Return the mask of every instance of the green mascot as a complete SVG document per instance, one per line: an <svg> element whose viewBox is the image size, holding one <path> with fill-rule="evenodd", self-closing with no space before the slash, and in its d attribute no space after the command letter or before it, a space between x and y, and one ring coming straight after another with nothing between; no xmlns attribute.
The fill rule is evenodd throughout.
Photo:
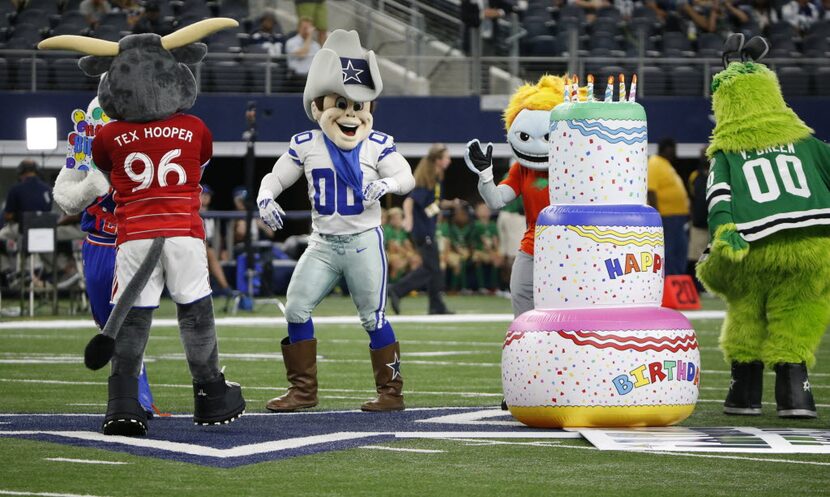
<svg viewBox="0 0 830 497"><path fill-rule="evenodd" d="M727 301L727 314L719 341L726 359L731 365L731 384L723 407L726 414L761 415L763 366L772 367L776 374L775 394L779 418L816 418L816 409L806 368L815 364L815 352L830 319L830 147L812 136L813 132L785 103L775 74L759 62L770 48L764 38L756 37L744 44L743 35L731 35L724 45L724 70L713 76L712 99L716 124L707 153L711 163L707 186L708 220L712 242L709 253L698 265L697 273L706 288ZM739 56L741 61L729 61Z"/></svg>

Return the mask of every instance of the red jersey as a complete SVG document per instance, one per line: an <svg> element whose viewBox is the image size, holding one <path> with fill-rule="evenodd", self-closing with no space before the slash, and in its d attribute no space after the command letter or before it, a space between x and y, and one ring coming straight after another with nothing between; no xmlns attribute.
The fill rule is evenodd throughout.
<svg viewBox="0 0 830 497"><path fill-rule="evenodd" d="M522 197L526 219L527 229L520 245L520 250L529 255L534 255L534 241L536 220L541 210L549 205L548 170L534 170L522 166L517 162L512 165L506 178L500 183L511 187L517 196Z"/></svg>
<svg viewBox="0 0 830 497"><path fill-rule="evenodd" d="M186 236L205 239L203 223L199 214L202 170L212 157L212 134L200 119L192 115L176 114L165 120L142 123L115 121L101 128L93 143L93 159L97 167L110 174L110 181L115 193L118 244L131 240L165 237Z"/></svg>

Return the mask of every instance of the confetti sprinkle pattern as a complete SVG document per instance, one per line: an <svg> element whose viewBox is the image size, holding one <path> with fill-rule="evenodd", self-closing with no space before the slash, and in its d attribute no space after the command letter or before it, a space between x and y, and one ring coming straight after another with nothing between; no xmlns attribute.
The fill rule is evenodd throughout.
<svg viewBox="0 0 830 497"><path fill-rule="evenodd" d="M646 122L641 120L612 120L589 119L575 122L583 123L575 130L573 122L555 121L551 124L550 148L549 187L551 204L645 204L647 188L647 161ZM597 135L587 134L586 129ZM621 140L614 144L609 140ZM628 145L624 140L634 141Z"/></svg>
<svg viewBox="0 0 830 497"><path fill-rule="evenodd" d="M619 329L592 333L577 329L557 330L522 330L509 332L503 351L502 379L507 403L511 406L533 407L660 406L695 404L698 395L700 358L696 338L692 329L657 329L629 330L625 328L638 327L639 323L620 323Z"/></svg>

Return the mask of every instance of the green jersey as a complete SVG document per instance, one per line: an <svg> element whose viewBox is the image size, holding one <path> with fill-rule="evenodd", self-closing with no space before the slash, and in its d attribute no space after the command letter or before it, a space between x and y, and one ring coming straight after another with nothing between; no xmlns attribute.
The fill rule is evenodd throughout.
<svg viewBox="0 0 830 497"><path fill-rule="evenodd" d="M450 223L448 227L448 232L447 232L450 243L455 247L468 247L470 235L472 228L471 222L463 226L460 226L454 223Z"/></svg>
<svg viewBox="0 0 830 497"><path fill-rule="evenodd" d="M396 242L402 245L408 240L408 234L405 230L400 228L396 228L389 224L383 226L385 244L386 243L388 247L388 243Z"/></svg>
<svg viewBox="0 0 830 497"><path fill-rule="evenodd" d="M737 153L717 151L712 159L707 184L707 196L709 227L712 234L723 224L734 223L746 241L755 241L782 230L819 225L830 225L830 147L812 136L796 143L781 145L758 150L741 151Z"/></svg>
<svg viewBox="0 0 830 497"><path fill-rule="evenodd" d="M470 239L473 250L483 250L486 248L485 244L485 240L489 238L494 242L498 237L498 229L496 224L492 222L484 223L477 220L473 225L470 234ZM489 248L495 248L495 243L490 243Z"/></svg>

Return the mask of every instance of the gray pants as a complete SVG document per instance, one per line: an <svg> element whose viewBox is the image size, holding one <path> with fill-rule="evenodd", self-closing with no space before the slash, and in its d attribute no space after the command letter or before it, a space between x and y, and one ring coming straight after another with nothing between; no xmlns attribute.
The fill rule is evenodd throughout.
<svg viewBox="0 0 830 497"><path fill-rule="evenodd" d="M312 312L325 296L329 294L341 277L345 277L352 299L356 306L365 331L373 331L385 323L387 264L382 229L377 227L361 233L352 235L325 235L315 232L310 235L308 247L299 260L288 287L285 315L288 323L303 323L309 320Z"/></svg>
<svg viewBox="0 0 830 497"><path fill-rule="evenodd" d="M519 251L512 266L510 285L511 298L514 317L517 317L527 311L534 309L533 267L534 257L522 251Z"/></svg>

